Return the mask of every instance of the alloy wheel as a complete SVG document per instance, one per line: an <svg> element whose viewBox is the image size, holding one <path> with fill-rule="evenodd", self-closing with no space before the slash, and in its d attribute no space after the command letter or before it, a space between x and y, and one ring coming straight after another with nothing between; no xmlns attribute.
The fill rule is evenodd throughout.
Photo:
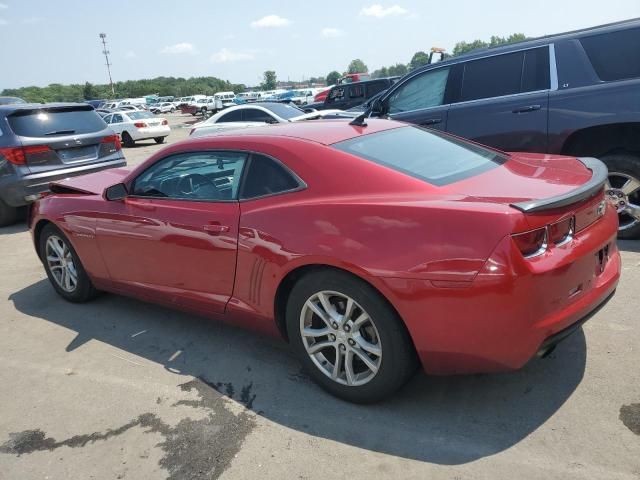
<svg viewBox="0 0 640 480"><path fill-rule="evenodd" d="M380 369L382 357L382 347L380 336L372 318L357 302L347 295L333 291L320 291L308 298L303 307L300 316L300 331L306 352L319 370L334 381L340 384L350 386L358 386L366 384L372 380Z"/></svg>
<svg viewBox="0 0 640 480"><path fill-rule="evenodd" d="M619 218L619 230L623 231L634 227L640 223L640 180L628 174L619 172L610 171L608 181L605 192L606 196L610 203L616 207Z"/></svg>
<svg viewBox="0 0 640 480"><path fill-rule="evenodd" d="M46 241L46 259L48 267L54 279L60 288L66 292L71 293L76 290L78 283L78 273L70 249L62 239L52 234Z"/></svg>

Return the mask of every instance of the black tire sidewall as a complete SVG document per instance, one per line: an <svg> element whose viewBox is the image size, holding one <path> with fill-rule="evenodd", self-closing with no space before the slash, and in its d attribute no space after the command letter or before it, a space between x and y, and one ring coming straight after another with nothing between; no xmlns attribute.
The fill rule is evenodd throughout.
<svg viewBox="0 0 640 480"><path fill-rule="evenodd" d="M85 302L95 297L97 292L85 270L73 246L66 235L57 227L52 224L47 224L42 231L39 240L39 250L42 262L49 280L53 287L60 296L69 301L75 303L80 303ZM78 281L76 289L72 292L67 292L60 287L50 271L46 258L46 243L48 238L53 235L63 240L70 250L77 273Z"/></svg>
<svg viewBox="0 0 640 480"><path fill-rule="evenodd" d="M133 147L135 143L132 138L128 132L124 132L122 135L122 139L124 146L129 147Z"/></svg>
<svg viewBox="0 0 640 480"><path fill-rule="evenodd" d="M293 287L287 303L286 314L287 331L291 345L304 367L318 384L334 395L349 401L359 403L372 403L382 400L397 391L415 371L416 362L414 349L406 329L395 311L373 287L350 274L328 270L309 274L301 278ZM300 334L299 321L301 311L304 304L311 296L322 290L336 291L350 296L370 315L378 331L382 348L382 359L380 367L375 377L365 385L355 387L338 384L322 373L307 354Z"/></svg>
<svg viewBox="0 0 640 480"><path fill-rule="evenodd" d="M18 219L18 208L9 206L0 198L0 227L8 226L14 224Z"/></svg>
<svg viewBox="0 0 640 480"><path fill-rule="evenodd" d="M624 173L640 180L640 156L626 153L612 153L603 156L601 159L607 166L608 170L614 172ZM639 224L631 228L618 232L618 238L625 239L636 239L640 238L640 222Z"/></svg>

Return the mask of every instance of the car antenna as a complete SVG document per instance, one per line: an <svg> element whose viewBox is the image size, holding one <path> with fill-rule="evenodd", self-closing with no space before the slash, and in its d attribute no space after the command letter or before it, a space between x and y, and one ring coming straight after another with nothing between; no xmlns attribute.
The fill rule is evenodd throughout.
<svg viewBox="0 0 640 480"><path fill-rule="evenodd" d="M349 124L355 126L365 127L369 124L366 123L366 119L370 114L372 110L372 105L370 105L364 112L352 120Z"/></svg>

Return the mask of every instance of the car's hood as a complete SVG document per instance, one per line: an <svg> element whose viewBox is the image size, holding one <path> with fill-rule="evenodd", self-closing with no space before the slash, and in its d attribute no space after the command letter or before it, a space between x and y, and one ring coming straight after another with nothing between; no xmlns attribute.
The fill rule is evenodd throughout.
<svg viewBox="0 0 640 480"><path fill-rule="evenodd" d="M466 195L471 200L481 200L490 202L511 204L525 201L546 199L566 194L588 182L592 177L592 173L584 164L574 157L536 154L514 153L503 165L483 173L452 184L447 187L449 192Z"/></svg>
<svg viewBox="0 0 640 480"><path fill-rule="evenodd" d="M55 187L62 187L58 190L73 190L80 193L95 194L102 194L107 187L120 183L130 172L130 168L115 168L76 177L73 177L51 183L51 185L55 191Z"/></svg>

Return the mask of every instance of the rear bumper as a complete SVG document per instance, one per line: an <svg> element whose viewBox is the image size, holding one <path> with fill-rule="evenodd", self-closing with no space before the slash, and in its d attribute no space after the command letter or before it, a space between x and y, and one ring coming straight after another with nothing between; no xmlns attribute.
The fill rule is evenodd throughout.
<svg viewBox="0 0 640 480"><path fill-rule="evenodd" d="M621 267L620 256L616 245L617 217L611 208L608 213L596 223L577 235L573 243L544 255L534 262L525 260L514 247L511 239L507 238L499 245L475 280L464 285L451 285L446 288L437 287L427 280L384 279L385 290L407 326L425 371L435 374L487 373L519 369L538 353L576 329L596 312L612 295L618 284ZM607 246L609 250L608 260L602 266L598 262L598 253Z"/></svg>
<svg viewBox="0 0 640 480"><path fill-rule="evenodd" d="M165 137L169 135L171 131L169 126L157 126L155 127L149 127L141 128L131 131L131 135L134 140L141 140L154 138L161 137Z"/></svg>
<svg viewBox="0 0 640 480"><path fill-rule="evenodd" d="M18 177L5 178L0 181L0 194L5 203L13 207L25 206L34 200L29 197L35 197L39 194L49 190L49 183L62 180L66 178L97 172L108 169L122 167L126 166L126 160L123 156L118 159L67 168L58 169L50 171Z"/></svg>

